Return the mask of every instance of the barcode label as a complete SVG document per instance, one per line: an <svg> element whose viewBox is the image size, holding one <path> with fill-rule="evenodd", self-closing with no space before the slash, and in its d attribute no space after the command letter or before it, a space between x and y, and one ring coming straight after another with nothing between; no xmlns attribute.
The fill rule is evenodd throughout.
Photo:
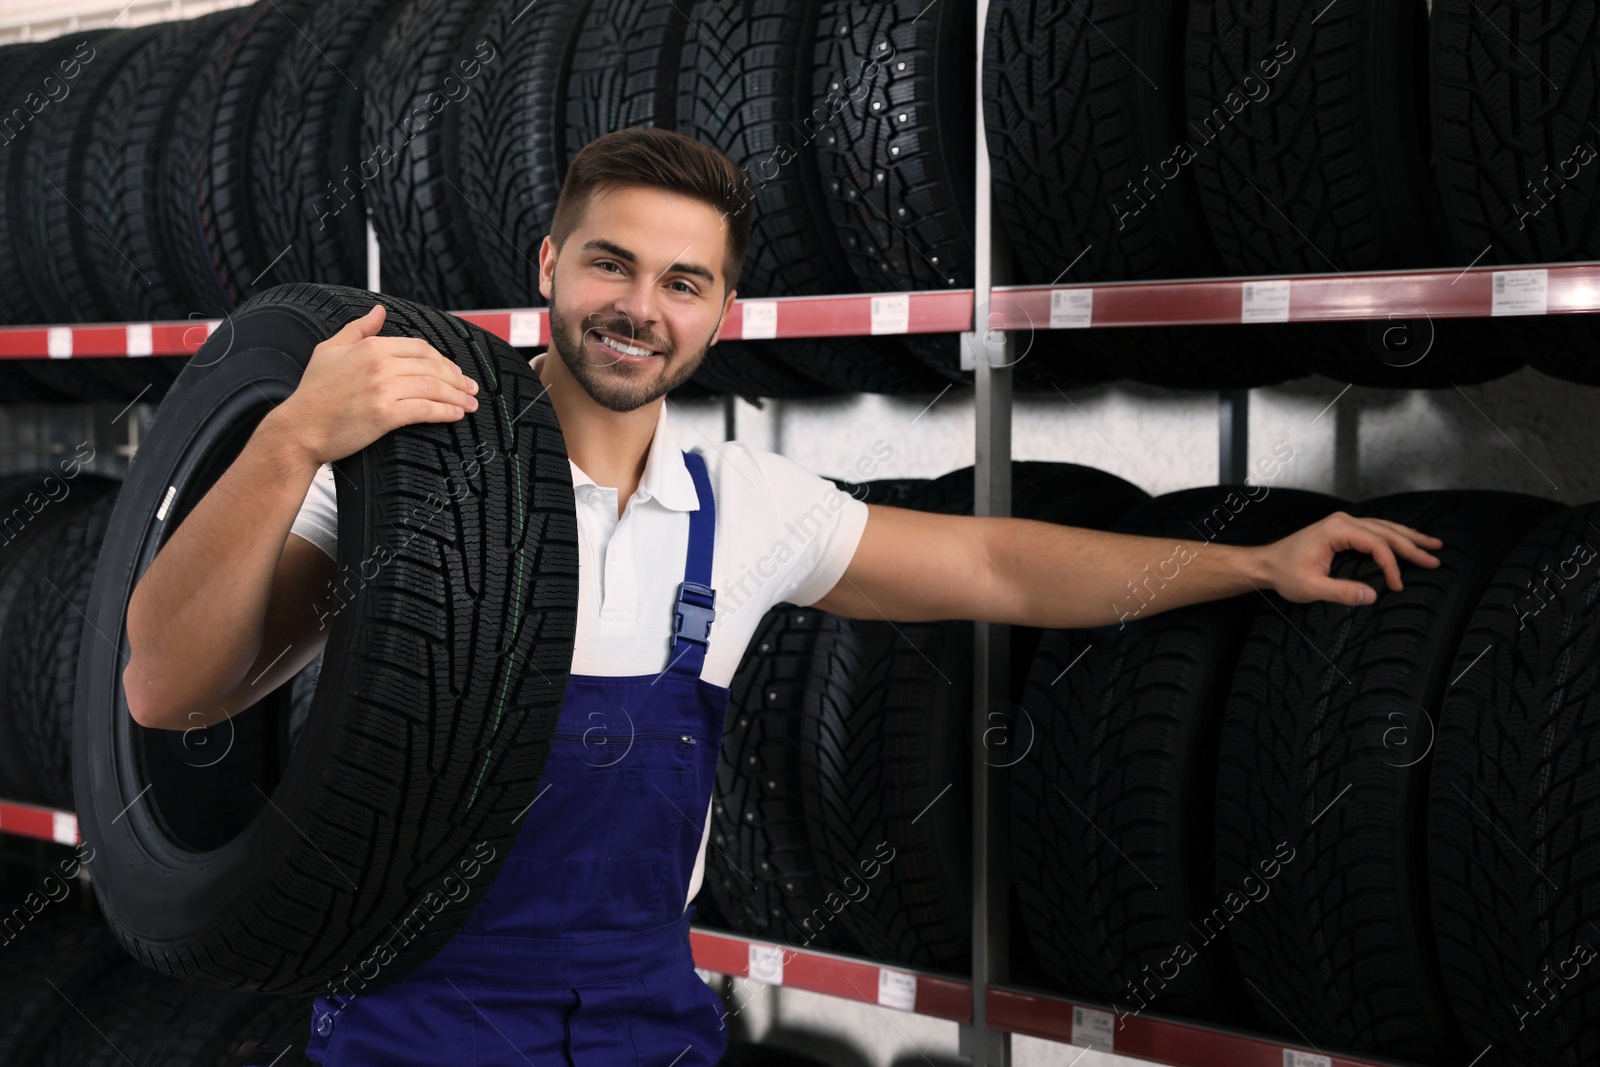
<svg viewBox="0 0 1600 1067"><path fill-rule="evenodd" d="M777 303L773 301L751 301L743 304L742 337L746 339L770 339L777 337Z"/></svg>
<svg viewBox="0 0 1600 1067"><path fill-rule="evenodd" d="M1331 1061L1329 1057L1297 1050L1283 1049L1283 1067L1331 1067Z"/></svg>
<svg viewBox="0 0 1600 1067"><path fill-rule="evenodd" d="M541 343L541 317L539 312L512 312L510 318L510 344L514 347L538 347Z"/></svg>
<svg viewBox="0 0 1600 1067"><path fill-rule="evenodd" d="M783 951L776 947L752 944L749 946L748 965L748 977L772 985L783 985Z"/></svg>
<svg viewBox="0 0 1600 1067"><path fill-rule="evenodd" d="M899 334L908 332L909 320L909 298L907 294L902 293L871 297L871 334Z"/></svg>
<svg viewBox="0 0 1600 1067"><path fill-rule="evenodd" d="M1544 269L1494 272L1491 316L1545 315L1548 310L1548 271Z"/></svg>
<svg viewBox="0 0 1600 1067"><path fill-rule="evenodd" d="M1074 1007L1071 1044L1110 1053L1114 1050L1114 1017L1111 1013L1080 1007Z"/></svg>
<svg viewBox="0 0 1600 1067"><path fill-rule="evenodd" d="M1092 320L1094 290L1090 289L1053 289L1051 293L1050 322L1051 328L1090 328Z"/></svg>
<svg viewBox="0 0 1600 1067"><path fill-rule="evenodd" d="M1248 283L1243 288L1241 322L1246 323L1283 322L1289 321L1291 283L1287 280Z"/></svg>
<svg viewBox="0 0 1600 1067"><path fill-rule="evenodd" d="M915 975L886 969L879 969L878 1005L908 1012L915 1010L917 981Z"/></svg>

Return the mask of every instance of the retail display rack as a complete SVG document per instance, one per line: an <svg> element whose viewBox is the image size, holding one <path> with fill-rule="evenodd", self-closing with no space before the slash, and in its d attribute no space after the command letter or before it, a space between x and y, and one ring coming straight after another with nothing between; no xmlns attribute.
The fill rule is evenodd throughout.
<svg viewBox="0 0 1600 1067"><path fill-rule="evenodd" d="M1600 263L1132 282L1060 286L1008 285L1009 250L995 222L980 97L976 143L976 269L973 289L746 300L736 302L721 336L747 339L961 332L961 369L975 372L975 515L1011 515L1011 365L1016 338L1033 330L1284 322L1315 322L1586 313L1600 311ZM961 1027L961 1051L980 1067L1009 1067L1012 1033L1059 1041L1178 1067L1382 1067L1392 1061L1349 1057L1260 1035L1149 1014L1120 1014L1114 1008L1009 984L1006 837L1004 780L986 763L981 736L973 743L973 953L969 977L938 974L696 927L691 934L697 963L702 969L953 1021ZM192 356L226 320L0 327L0 359ZM973 728L982 731L1007 690L1008 627L975 623ZM79 842L73 813L0 800L0 832L70 845ZM1248 390L1219 394L1219 470L1223 481L1244 479ZM523 348L549 342L544 309L468 309L454 313ZM369 228L369 289L378 290L377 246ZM978 0L979 57L988 1Z"/></svg>

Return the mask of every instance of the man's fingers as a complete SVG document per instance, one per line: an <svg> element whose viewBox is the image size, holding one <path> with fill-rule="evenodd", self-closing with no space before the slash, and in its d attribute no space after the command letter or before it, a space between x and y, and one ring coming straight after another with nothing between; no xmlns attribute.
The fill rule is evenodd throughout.
<svg viewBox="0 0 1600 1067"><path fill-rule="evenodd" d="M1358 524L1354 528L1346 533L1345 538L1349 547L1368 553L1378 562L1386 577L1390 588L1397 590L1401 588L1398 563L1394 552L1386 537Z"/></svg>
<svg viewBox="0 0 1600 1067"><path fill-rule="evenodd" d="M1371 518L1364 521L1379 523L1392 528L1406 535L1408 540L1415 544L1432 542L1434 547L1442 547L1443 543L1441 539L1424 533L1406 525L1380 518Z"/></svg>
<svg viewBox="0 0 1600 1067"><path fill-rule="evenodd" d="M380 304L376 304L367 313L349 322L328 340L329 346L343 346L353 344L367 337L376 335L381 329L386 317L386 309Z"/></svg>

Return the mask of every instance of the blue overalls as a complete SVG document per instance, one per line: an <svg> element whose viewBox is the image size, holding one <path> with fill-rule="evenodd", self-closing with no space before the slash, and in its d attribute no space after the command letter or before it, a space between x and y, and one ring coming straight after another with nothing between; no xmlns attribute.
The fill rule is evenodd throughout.
<svg viewBox="0 0 1600 1067"><path fill-rule="evenodd" d="M523 817L511 853L463 929L420 969L392 984L355 995L315 999L308 1057L329 1067L700 1067L719 1063L727 1043L721 999L694 973L685 899L701 842L730 690L700 678L715 601L710 584L716 509L702 456L682 453L699 495L699 509L691 513L684 579L678 590L667 669L659 675L605 676L571 674L537 798Z"/></svg>

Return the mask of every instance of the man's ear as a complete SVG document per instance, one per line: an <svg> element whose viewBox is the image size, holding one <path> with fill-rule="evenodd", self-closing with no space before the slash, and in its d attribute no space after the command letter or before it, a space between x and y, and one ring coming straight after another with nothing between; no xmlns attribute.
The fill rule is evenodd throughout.
<svg viewBox="0 0 1600 1067"><path fill-rule="evenodd" d="M717 327L708 343L708 347L719 342L722 326L737 296L737 290L730 290L725 300L719 319Z"/></svg>
<svg viewBox="0 0 1600 1067"><path fill-rule="evenodd" d="M556 260L556 248L550 236L546 235L542 241L539 252L539 292L548 302L551 291L550 287Z"/></svg>

